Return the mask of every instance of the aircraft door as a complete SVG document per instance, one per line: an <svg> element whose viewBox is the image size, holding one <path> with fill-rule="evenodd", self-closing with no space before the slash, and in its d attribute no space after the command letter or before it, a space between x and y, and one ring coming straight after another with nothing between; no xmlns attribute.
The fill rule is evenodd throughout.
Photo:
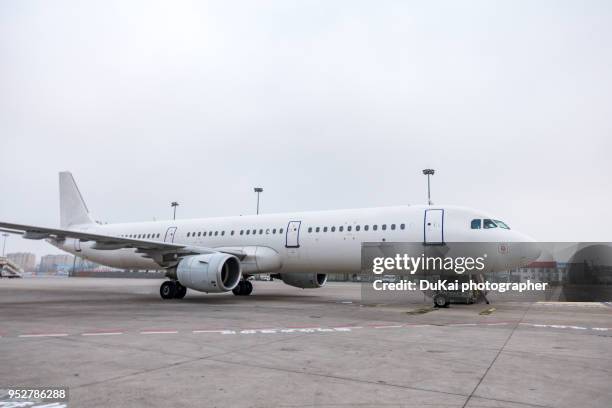
<svg viewBox="0 0 612 408"><path fill-rule="evenodd" d="M169 227L166 232L164 239L164 242L173 243L175 236L175 232L176 234L177 227Z"/></svg>
<svg viewBox="0 0 612 408"><path fill-rule="evenodd" d="M424 217L424 245L440 245L444 244L444 209L426 209Z"/></svg>
<svg viewBox="0 0 612 408"><path fill-rule="evenodd" d="M287 226L286 233L286 248L299 248L299 234L301 223L301 221L290 221Z"/></svg>

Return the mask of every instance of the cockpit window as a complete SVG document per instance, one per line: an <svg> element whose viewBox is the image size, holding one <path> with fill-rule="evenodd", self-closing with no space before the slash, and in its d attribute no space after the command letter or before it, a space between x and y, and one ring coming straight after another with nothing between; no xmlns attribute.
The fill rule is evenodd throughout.
<svg viewBox="0 0 612 408"><path fill-rule="evenodd" d="M471 229L481 229L481 219L473 219L471 222Z"/></svg>
<svg viewBox="0 0 612 408"><path fill-rule="evenodd" d="M495 222L493 220L489 219L484 219L483 221L483 225L484 229L498 228Z"/></svg>
<svg viewBox="0 0 612 408"><path fill-rule="evenodd" d="M499 220L494 220L495 223L501 228L510 230L510 227L505 223Z"/></svg>

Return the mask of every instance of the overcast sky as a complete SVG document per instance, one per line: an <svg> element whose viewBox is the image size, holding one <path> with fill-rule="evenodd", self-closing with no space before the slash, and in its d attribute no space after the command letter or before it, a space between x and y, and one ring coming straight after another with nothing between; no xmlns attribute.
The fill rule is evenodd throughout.
<svg viewBox="0 0 612 408"><path fill-rule="evenodd" d="M180 201L179 218L247 214L255 211L254 185L263 186L262 212L329 209L425 203L426 193L422 168L434 167L433 202L469 206L490 212L538 240L612 240L611 198L612 72L612 3L608 1L365 1L136 2L132 1L0 1L0 7L0 220L48 226L59 226L57 171L71 170L95 218L109 222L161 219L171 217L170 201ZM10 237L6 252L33 250L39 254L57 252L51 245Z"/></svg>

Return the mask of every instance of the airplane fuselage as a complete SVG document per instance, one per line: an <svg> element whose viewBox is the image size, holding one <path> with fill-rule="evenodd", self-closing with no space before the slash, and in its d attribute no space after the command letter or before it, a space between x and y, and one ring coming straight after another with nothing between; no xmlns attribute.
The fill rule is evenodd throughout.
<svg viewBox="0 0 612 408"><path fill-rule="evenodd" d="M531 239L513 230L502 228L471 228L471 221L479 219L494 219L481 212L456 206L424 206L420 205L341 210L241 216L98 225L94 224L72 229L105 235L212 248L265 248L278 254L279 264L274 270L267 271L263 267L259 272L295 273L304 272L331 273L354 273L360 270L362 242L421 242L425 244L439 244L447 242L523 242ZM93 243L70 238L59 242L50 241L61 249L89 260L108 266L125 269L161 269L159 264L133 249L104 250L92 249Z"/></svg>

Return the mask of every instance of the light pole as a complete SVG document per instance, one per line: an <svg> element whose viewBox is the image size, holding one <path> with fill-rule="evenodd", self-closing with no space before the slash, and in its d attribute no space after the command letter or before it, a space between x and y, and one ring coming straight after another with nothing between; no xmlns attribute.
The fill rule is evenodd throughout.
<svg viewBox="0 0 612 408"><path fill-rule="evenodd" d="M432 205L432 203L430 193L430 176L433 176L435 172L435 170L433 169L424 169L423 172L423 174L427 176L427 193L428 205Z"/></svg>
<svg viewBox="0 0 612 408"><path fill-rule="evenodd" d="M264 192L263 188L259 187L255 187L254 190L255 193L257 193L257 203L256 212L257 216L259 214L260 200L260 193Z"/></svg>
<svg viewBox="0 0 612 408"><path fill-rule="evenodd" d="M2 236L4 237L3 248L2 255L4 258L5 254L5 251L7 238L8 238L10 234L6 233L3 233Z"/></svg>
<svg viewBox="0 0 612 408"><path fill-rule="evenodd" d="M175 201L171 203L171 207L173 207L173 220L177 219L176 218L176 209L179 205L179 203Z"/></svg>

